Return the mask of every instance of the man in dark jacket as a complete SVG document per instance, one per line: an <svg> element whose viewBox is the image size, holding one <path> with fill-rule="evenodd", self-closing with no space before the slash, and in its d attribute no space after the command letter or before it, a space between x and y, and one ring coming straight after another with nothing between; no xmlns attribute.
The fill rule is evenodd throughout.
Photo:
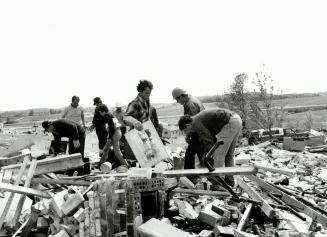
<svg viewBox="0 0 327 237"><path fill-rule="evenodd" d="M84 158L85 136L85 130L82 126L75 122L63 119L58 119L60 120L51 121L46 121L42 122L42 126L45 130L46 131L53 134L54 140L53 145L54 143L54 147L55 153L56 153L61 144L61 138L66 136L69 140L69 154L80 153L81 153L84 162Z"/></svg>
<svg viewBox="0 0 327 237"><path fill-rule="evenodd" d="M179 129L185 132L186 136L190 133L197 133L199 140L203 145L204 149L204 154L207 154L216 141L222 141L225 143L218 147L213 154L213 163L214 167L230 167L234 166L234 152L238 138L242 128L242 121L239 115L229 110L225 109L217 108L219 109L211 109L202 111L198 114L193 117L186 115L182 116L179 121ZM226 176L225 180L229 185L234 186L234 181L233 176Z"/></svg>
<svg viewBox="0 0 327 237"><path fill-rule="evenodd" d="M107 126L104 117L99 114L99 106L103 105L102 101L99 97L95 97L94 100L95 109L93 118L92 122L92 126L90 128L91 132L95 127L96 134L98 138L99 155L100 157L102 156L104 147L107 142L108 132Z"/></svg>

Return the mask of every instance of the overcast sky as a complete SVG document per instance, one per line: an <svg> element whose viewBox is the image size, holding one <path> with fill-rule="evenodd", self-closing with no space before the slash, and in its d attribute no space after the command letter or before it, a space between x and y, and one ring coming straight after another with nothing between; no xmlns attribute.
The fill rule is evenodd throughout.
<svg viewBox="0 0 327 237"><path fill-rule="evenodd" d="M0 1L0 78L1 82L0 103L0 111L7 110L37 108L57 108L69 105L72 95L80 95L82 106L93 106L93 97L100 96L110 107L118 101L125 105L137 95L136 86L141 78L153 81L154 87L151 97L152 103L172 102L171 91L176 85L184 88L192 95L213 95L225 93L237 73L245 72L251 78L255 72L261 71L264 63L266 73L273 78L276 90L281 90L285 93L316 92L327 90L327 59L327 26L326 1L275 0L271 1L257 0L224 1L188 0L141 1L137 0L97 1L68 0L60 1Z"/></svg>

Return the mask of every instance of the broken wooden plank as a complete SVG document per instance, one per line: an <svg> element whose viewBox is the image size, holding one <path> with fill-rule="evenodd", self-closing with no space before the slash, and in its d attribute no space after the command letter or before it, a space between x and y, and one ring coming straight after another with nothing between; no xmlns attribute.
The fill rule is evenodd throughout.
<svg viewBox="0 0 327 237"><path fill-rule="evenodd" d="M243 214L241 219L238 224L237 229L238 230L242 231L243 230L244 230L249 220L252 210L253 207L253 203L249 203L246 208L246 209Z"/></svg>
<svg viewBox="0 0 327 237"><path fill-rule="evenodd" d="M8 198L4 209L1 215L0 220L0 229L1 229L6 217L9 210L14 197L15 193L11 192L9 197ZM14 184L18 186L25 170L26 168L27 162L29 161L29 157L27 154L24 159L23 164L22 164L17 177Z"/></svg>
<svg viewBox="0 0 327 237"><path fill-rule="evenodd" d="M17 206L16 209L12 224L12 226L16 226L19 220L19 217L21 213L25 201L26 195L27 194L22 194L24 195L21 195ZM24 187L27 188L29 188L31 183L31 180L34 174L36 168L37 162L36 158L35 157L32 161L28 171L27 177L25 181Z"/></svg>
<svg viewBox="0 0 327 237"><path fill-rule="evenodd" d="M267 166L258 164L259 163L253 163L254 167L258 169L261 169L266 171L270 171L270 172L282 174L292 177L296 174L296 171L295 170L291 170L287 168L288 169L282 169L274 167Z"/></svg>
<svg viewBox="0 0 327 237"><path fill-rule="evenodd" d="M55 184L66 185L83 186L88 186L92 183L90 181L76 180L69 180L55 179L37 178L33 178L32 181L33 184L38 184L36 183L45 184Z"/></svg>
<svg viewBox="0 0 327 237"><path fill-rule="evenodd" d="M301 202L293 198L285 193L262 180L257 177L253 175L248 175L247 178L256 183L262 188L267 191L277 194L281 195L280 199L290 206L299 211L307 215L313 219L311 220L317 221L317 222L322 224L326 229L327 225L327 217L321 214L315 210L307 206Z"/></svg>
<svg viewBox="0 0 327 237"><path fill-rule="evenodd" d="M22 194L31 195L37 196L45 198L51 198L51 196L50 195L46 193L35 189L23 187L5 183L0 183L0 190L1 190L18 193Z"/></svg>
<svg viewBox="0 0 327 237"><path fill-rule="evenodd" d="M22 163L24 159L27 156L25 155L31 156L31 153L30 152L27 154L18 155L13 157L8 158L4 157L0 157L0 167L6 166L14 164Z"/></svg>
<svg viewBox="0 0 327 237"><path fill-rule="evenodd" d="M265 199L264 199L251 187L246 183L243 180L241 176L235 176L237 183L251 198L262 203L261 207L260 207L263 212L267 215L267 217L271 218L276 215L274 210Z"/></svg>
<svg viewBox="0 0 327 237"><path fill-rule="evenodd" d="M177 193L181 193L193 195L205 195L214 196L227 197L232 195L228 192L220 191L200 190L194 189L188 189L176 188L170 192L173 194Z"/></svg>
<svg viewBox="0 0 327 237"><path fill-rule="evenodd" d="M84 165L84 163L82 160L81 155L82 154L78 153L77 154L65 155L54 157L48 158L41 160L37 161L37 167L34 174L35 176L37 175L51 173L59 171L63 171L80 167ZM2 168L2 169L7 170L12 170L17 173L20 166L19 164L17 165L11 165L3 167ZM29 163L28 167L31 164Z"/></svg>
<svg viewBox="0 0 327 237"><path fill-rule="evenodd" d="M215 168L215 170L211 172L206 168L194 169L177 170L173 170L163 171L163 176L166 177L172 177L191 176L198 176L202 175L209 176L214 176L235 175L241 175L254 174L256 173L256 169L255 167L247 166L242 166L240 167L227 167Z"/></svg>
<svg viewBox="0 0 327 237"><path fill-rule="evenodd" d="M15 141L10 145L7 148L0 150L0 157L9 157L13 156L18 155L20 151L24 149L29 148L34 145L34 142L30 140L22 139L21 140L17 140Z"/></svg>

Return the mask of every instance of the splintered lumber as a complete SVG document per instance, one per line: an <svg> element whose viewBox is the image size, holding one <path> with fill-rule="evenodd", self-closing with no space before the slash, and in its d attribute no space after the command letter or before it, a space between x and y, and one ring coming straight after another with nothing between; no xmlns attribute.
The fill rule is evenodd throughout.
<svg viewBox="0 0 327 237"><path fill-rule="evenodd" d="M70 180L56 179L38 178L33 178L32 181L33 184L38 184L36 183L45 184L67 185L82 186L88 186L92 183L90 181L76 180Z"/></svg>
<svg viewBox="0 0 327 237"><path fill-rule="evenodd" d="M227 197L232 195L228 192L220 191L200 190L194 189L189 189L175 188L175 189L170 192L173 193L181 193L193 195L205 195L214 196Z"/></svg>
<svg viewBox="0 0 327 237"><path fill-rule="evenodd" d="M176 170L172 170L164 171L163 174L164 177L172 177L191 176L198 176L202 175L209 176L214 176L235 175L244 175L255 174L256 172L256 168L254 167L248 166L244 166L242 167L227 167L215 168L215 170L211 172L206 168L194 169Z"/></svg>
<svg viewBox="0 0 327 237"><path fill-rule="evenodd" d="M244 230L248 222L252 211L253 205L253 203L249 203L246 208L246 210L245 210L241 219L239 222L238 227L237 225L237 230L241 230L240 231Z"/></svg>
<svg viewBox="0 0 327 237"><path fill-rule="evenodd" d="M274 173L278 173L286 175L292 177L296 174L296 171L295 170L285 169L281 169L279 168L266 166L255 163L253 163L254 167L258 169L263 169L261 170L269 171Z"/></svg>
<svg viewBox="0 0 327 237"><path fill-rule="evenodd" d="M55 157L48 158L41 160L37 161L37 167L34 173L35 177L37 175L51 173L59 171L63 171L71 169L80 167L84 165L84 163L82 160L80 152L75 154L59 156ZM15 172L17 172L20 166L19 164L17 165L11 165L3 167L1 168L7 170L12 170ZM31 164L29 163L28 167Z"/></svg>
<svg viewBox="0 0 327 237"><path fill-rule="evenodd" d="M312 218L312 220L322 224L326 229L327 225L327 216L325 216L321 214L315 210L307 206L301 202L293 198L287 194L262 180L257 177L253 175L251 175L245 176L252 181L257 183L261 188L269 192L272 192L281 196L280 199L288 205L295 209L296 210L305 214Z"/></svg>
<svg viewBox="0 0 327 237"><path fill-rule="evenodd" d="M5 149L0 150L0 157L9 157L13 156L18 155L19 151L23 150L24 149L29 148L34 145L34 142L29 140L23 139L25 140L17 140L13 142L10 146Z"/></svg>
<svg viewBox="0 0 327 237"><path fill-rule="evenodd" d="M0 222L0 229L1 229L4 222L7 214L9 210L14 197L15 193L11 192L4 209L2 215L1 213ZM18 186L25 170L26 168L27 163L29 160L29 156L25 156L23 163L24 164L22 164L15 182L15 183L13 184Z"/></svg>
<svg viewBox="0 0 327 237"><path fill-rule="evenodd" d="M29 156L32 154L30 153L28 154L18 155L13 157L7 158L0 157L0 167L7 166L9 165L21 163L27 155Z"/></svg>
<svg viewBox="0 0 327 237"><path fill-rule="evenodd" d="M0 183L0 190L2 190L16 193L28 195L32 195L41 197L46 198L51 198L51 196L50 195L46 193L35 189L23 187L5 183Z"/></svg>
<svg viewBox="0 0 327 237"><path fill-rule="evenodd" d="M31 214L29 218L27 223L22 232L22 236L25 237L30 236L30 232L34 226L37 221L40 212L32 206L31 210Z"/></svg>
<svg viewBox="0 0 327 237"><path fill-rule="evenodd" d="M19 219L19 217L21 213L25 200L26 196L26 194L24 194L20 196L20 199L18 205L17 205L13 221L13 226L17 226L16 225ZM25 181L24 187L27 188L29 188L31 183L31 180L34 174L34 172L36 168L37 163L35 162L37 161L35 157L32 161L28 171L27 177Z"/></svg>
<svg viewBox="0 0 327 237"><path fill-rule="evenodd" d="M261 208L261 209L267 216L267 217L271 218L275 215L275 211L274 210L265 199L264 199L251 187L246 183L244 181L241 176L237 176L235 177L238 185L253 199L262 203Z"/></svg>

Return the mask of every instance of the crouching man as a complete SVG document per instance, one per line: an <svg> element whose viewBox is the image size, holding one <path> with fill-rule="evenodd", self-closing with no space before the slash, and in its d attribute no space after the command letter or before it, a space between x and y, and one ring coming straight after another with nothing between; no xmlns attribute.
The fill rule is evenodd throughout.
<svg viewBox="0 0 327 237"><path fill-rule="evenodd" d="M69 154L80 153L84 162L85 162L84 158L85 136L85 130L82 126L75 122L68 120L62 119L58 119L60 120L50 121L46 121L42 122L42 127L44 128L44 132L48 132L53 134L54 140L52 143L54 146L54 153L57 153L56 149L61 147L61 138L66 136L69 140Z"/></svg>
<svg viewBox="0 0 327 237"><path fill-rule="evenodd" d="M188 115L185 115L180 118L178 123L179 127L185 134L187 136L191 133L196 133L200 142L203 144L204 150L204 154L207 154L216 141L222 141L225 143L218 147L213 154L213 167L230 167L234 166L234 152L238 138L242 128L242 121L239 115L231 111L226 109L219 108L215 109L204 110L192 117ZM234 186L234 180L233 176L226 176L225 180L229 185Z"/></svg>

